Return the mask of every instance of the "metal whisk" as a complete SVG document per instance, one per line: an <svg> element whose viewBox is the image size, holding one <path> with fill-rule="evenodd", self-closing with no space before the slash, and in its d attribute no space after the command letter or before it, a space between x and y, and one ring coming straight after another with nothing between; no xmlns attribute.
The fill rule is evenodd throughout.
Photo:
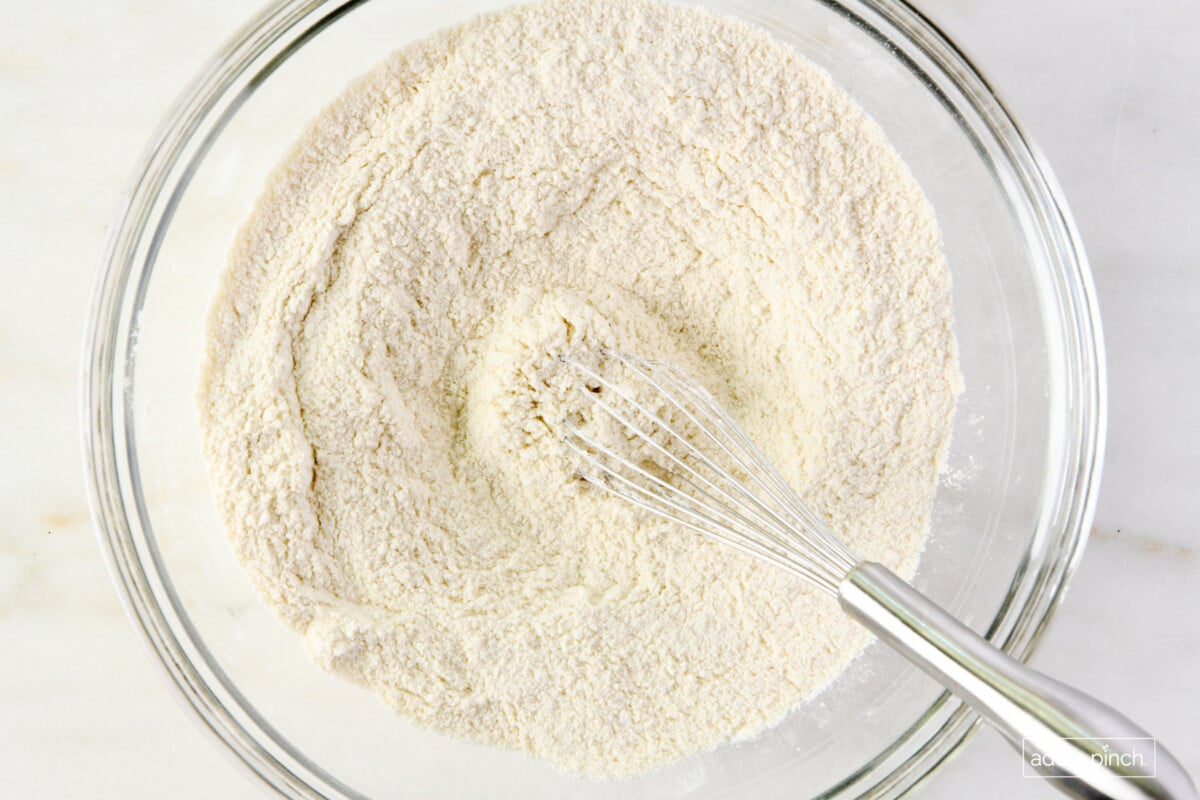
<svg viewBox="0 0 1200 800"><path fill-rule="evenodd" d="M562 361L578 375L588 422L569 426L563 441L578 457L579 475L597 488L798 575L834 597L846 612L977 710L997 728L1036 770L1055 779L1052 784L1067 794L1078 798L1198 798L1195 786L1177 760L1135 723L1096 699L1032 670L980 637L881 564L860 560L800 499L769 461L705 388L672 364L601 350L591 366L570 357Z"/></svg>

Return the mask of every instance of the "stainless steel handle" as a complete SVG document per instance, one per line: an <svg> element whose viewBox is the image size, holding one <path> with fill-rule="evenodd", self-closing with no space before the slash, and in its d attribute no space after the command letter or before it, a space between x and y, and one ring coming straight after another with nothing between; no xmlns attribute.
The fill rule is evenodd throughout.
<svg viewBox="0 0 1200 800"><path fill-rule="evenodd" d="M1060 791L1077 798L1112 798L1116 800L1197 800L1197 789L1179 762L1141 728L1112 708L1079 691L1047 677L1000 651L880 564L865 561L852 570L839 586L839 601L844 609L887 643L981 713ZM1154 778L1146 776L1153 766Z"/></svg>

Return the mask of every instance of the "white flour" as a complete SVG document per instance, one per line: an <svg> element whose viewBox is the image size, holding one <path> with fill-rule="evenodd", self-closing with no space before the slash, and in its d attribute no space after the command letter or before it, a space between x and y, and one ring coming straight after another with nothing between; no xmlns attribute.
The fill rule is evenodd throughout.
<svg viewBox="0 0 1200 800"><path fill-rule="evenodd" d="M862 554L909 574L921 547L959 383L946 272L932 210L878 129L824 73L755 29L698 11L634 0L568 0L506 11L409 47L382 64L319 117L275 175L237 244L212 314L201 396L202 422L215 490L234 548L265 600L305 637L318 664L369 686L405 717L452 735L525 751L569 770L600 776L630 775L758 730L827 685L867 639L828 599L788 576L575 484L551 422L564 389L554 376L557 355L605 345L680 362L712 388L810 503Z"/></svg>

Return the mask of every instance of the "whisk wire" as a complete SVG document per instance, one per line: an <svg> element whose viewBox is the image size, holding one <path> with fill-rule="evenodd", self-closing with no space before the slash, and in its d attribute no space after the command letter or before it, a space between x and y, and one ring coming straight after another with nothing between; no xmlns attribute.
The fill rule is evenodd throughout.
<svg viewBox="0 0 1200 800"><path fill-rule="evenodd" d="M785 550L772 548L741 535L731 535L726 532L734 529L720 524L714 524L712 518L705 513L697 511L670 494L649 489L613 470L598 465L599 476L584 474L585 479L598 488L647 511L669 519L684 527L706 535L725 544L799 575L829 591L833 591L821 574L812 570ZM614 454L614 459L623 466L654 484L660 484L660 480L635 464ZM595 457L572 440L567 440L568 445L587 460L595 463ZM595 446L602 452L611 453L586 436L576 435L580 441ZM630 491L625 492L613 487L614 482ZM669 484L666 489L673 491Z"/></svg>
<svg viewBox="0 0 1200 800"><path fill-rule="evenodd" d="M811 514L773 466L702 386L671 365L604 350L601 355L618 361L695 427L701 438L732 464L733 470L719 462L660 414L650 409L631 392L573 358L562 360L589 380L580 387L594 408L615 421L626 434L647 445L662 461L649 460L661 475L573 427L563 440L581 458L587 469L579 472L590 483L635 505L797 574L833 595L842 579L859 560ZM631 411L625 412L593 390L603 389ZM747 480L739 479L732 470L744 473Z"/></svg>
<svg viewBox="0 0 1200 800"><path fill-rule="evenodd" d="M765 456L718 404L709 392L673 365L613 353L609 354L634 370L686 416L711 441L719 447L791 520L776 520L784 529L784 537L787 544L804 548L808 555L841 577L859 561L836 537L828 533L823 523L811 514ZM797 526L821 545L817 546L809 538L795 535ZM742 487L729 473L722 471L722 478ZM716 436L717 429L726 435L727 439ZM684 395L691 403L682 402L679 395ZM699 412L708 418L703 421L697 418Z"/></svg>
<svg viewBox="0 0 1200 800"><path fill-rule="evenodd" d="M673 437L694 457L699 459L720 478L724 485L713 481L654 439L614 406L597 397L591 398L593 402L617 421L623 428L648 445L677 469L673 474L703 494L714 493L731 506L724 512L713 506L705 506L705 510L728 521L735 520L749 526L763 526L764 530L786 553L789 542L775 534L770 525L787 526L786 522L734 477L718 465L706 459L703 453L660 416L651 411L636 399L592 370L575 363L576 368L581 370L599 385L622 398L661 430ZM741 497L741 503L724 487L735 489ZM660 480L656 484L669 491L676 489ZM611 450L603 450L608 456L617 458ZM635 466L631 462L623 461L630 468ZM601 449L598 443L592 442L594 447ZM736 511L740 507L743 513Z"/></svg>
<svg viewBox="0 0 1200 800"><path fill-rule="evenodd" d="M626 430L650 446L683 472L670 473L690 485L710 502L704 503L671 485L577 430L571 431L571 436L617 464L647 480L659 490L653 493L607 466L591 452L579 447L577 443L568 438L568 444L609 479L614 479L633 491L660 499L676 509L687 508L690 521L712 522L686 506L687 502L696 505L706 513L731 526L739 524L751 528L770 524L768 520L754 515L758 519L749 519L733 510L738 507L737 500L715 483L657 442L612 405L597 397L591 397L591 401L611 416ZM590 378L593 382L619 397L665 431L669 432L686 447L690 445L674 428L626 392L584 365L571 361L571 365ZM775 541L771 551L784 558L790 557L785 543ZM696 481L722 496L725 502L733 505L723 508ZM728 477L727 484L743 490L740 485ZM751 493L744 493L752 502L757 500ZM697 449L691 448L696 455L702 455Z"/></svg>
<svg viewBox="0 0 1200 800"><path fill-rule="evenodd" d="M822 556L829 554L831 568L847 571L858 563L858 559L797 496L775 467L715 400L707 390L675 365L619 354L612 355L634 368L641 367L643 376L651 382L656 375L674 392L664 390L664 396L692 419L703 432L715 441L714 427L726 435L741 456L731 453L724 442L717 442L739 465L792 519L806 533L819 541L822 547L814 549ZM703 413L711 424L705 424L692 417L693 410ZM684 396L693 402L690 408L678 401L675 394Z"/></svg>

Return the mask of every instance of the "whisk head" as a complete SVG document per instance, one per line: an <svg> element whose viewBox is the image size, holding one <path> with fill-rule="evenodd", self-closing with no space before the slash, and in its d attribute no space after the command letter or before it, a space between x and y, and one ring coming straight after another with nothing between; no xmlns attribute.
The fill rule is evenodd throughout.
<svg viewBox="0 0 1200 800"><path fill-rule="evenodd" d="M861 560L808 508L748 436L704 387L673 364L602 350L596 367L566 356L561 360L578 373L588 412L594 420L605 420L618 435L601 437L568 422L563 442L579 457L579 476L594 486L649 511L794 573L834 596L842 579ZM620 378L606 377L599 365L609 360L619 365Z"/></svg>

